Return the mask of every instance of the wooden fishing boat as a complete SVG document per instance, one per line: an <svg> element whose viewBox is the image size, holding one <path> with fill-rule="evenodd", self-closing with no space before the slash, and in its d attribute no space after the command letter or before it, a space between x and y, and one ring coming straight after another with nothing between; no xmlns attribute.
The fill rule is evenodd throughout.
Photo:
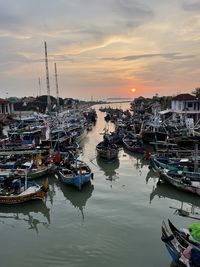
<svg viewBox="0 0 200 267"><path fill-rule="evenodd" d="M106 143L103 141L101 142L96 146L97 156L101 158L103 158L107 160L117 159L116 158L118 157L119 151L119 147L115 144L110 143Z"/></svg>
<svg viewBox="0 0 200 267"><path fill-rule="evenodd" d="M156 171L160 169L166 169L170 171L179 171L194 172L196 168L196 172L200 173L200 169L198 167L197 169L197 164L191 157L189 158L172 158L164 156L160 156L155 154L156 155L151 155L150 162L150 166L154 169L152 170Z"/></svg>
<svg viewBox="0 0 200 267"><path fill-rule="evenodd" d="M55 168L52 164L50 167L50 165L48 166L41 166L37 168L33 169L35 168L29 170L27 173L27 176L28 180L37 179L42 177L48 174L54 173L53 172Z"/></svg>
<svg viewBox="0 0 200 267"><path fill-rule="evenodd" d="M186 262L181 259L181 254L183 253L184 249L184 248L178 246L178 242L175 241L174 237L169 231L164 221L162 223L162 228L161 226L162 232L161 239L164 243L169 254L173 261L173 262L177 263L181 262L182 263L186 266L185 264Z"/></svg>
<svg viewBox="0 0 200 267"><path fill-rule="evenodd" d="M178 230L168 219L170 229L170 231L163 220L162 227L162 235L161 240L164 242L168 252L175 263L182 263L184 266L191 267L199 266L200 252L199 243L192 240L190 240L189 234L185 234L184 230Z"/></svg>
<svg viewBox="0 0 200 267"><path fill-rule="evenodd" d="M53 172L55 168L53 164L48 164L47 166L43 165L36 164L32 161L27 161L23 162L18 156L18 160L14 161L0 162L0 177L9 178L18 178L22 176L25 176L25 171L27 174L27 179L29 180L39 178L45 175L49 174Z"/></svg>
<svg viewBox="0 0 200 267"><path fill-rule="evenodd" d="M1 181L0 196L0 204L7 204L11 205L14 204L18 204L34 200L42 200L46 194L46 193L48 189L48 178L46 178L42 186L38 185L39 184L32 183L25 181L22 184L22 179L13 179L15 180L8 179Z"/></svg>
<svg viewBox="0 0 200 267"><path fill-rule="evenodd" d="M170 184L177 188L177 189L189 192L200 196L200 179L194 177L194 178L185 175L186 173L179 174L175 173L171 173L168 171L159 169L161 170L158 171L159 175L159 180L161 180Z"/></svg>
<svg viewBox="0 0 200 267"><path fill-rule="evenodd" d="M192 237L190 231L188 229L184 228L180 230L168 219L168 221L169 227L172 233L177 240L185 247L187 247L189 245L196 246L200 246L200 242L199 242ZM199 249L200 251L200 248Z"/></svg>
<svg viewBox="0 0 200 267"><path fill-rule="evenodd" d="M144 144L141 138L140 138L135 135L131 134L127 134L122 140L123 140L123 145L124 143L125 148L132 152L136 153L140 153L143 154L144 152Z"/></svg>
<svg viewBox="0 0 200 267"><path fill-rule="evenodd" d="M82 186L87 183L90 182L91 179L93 179L93 174L91 170L87 164L80 160L75 159L73 162L69 162L63 166L58 169L58 174L59 176L65 184L72 185L76 187L80 190L81 190Z"/></svg>

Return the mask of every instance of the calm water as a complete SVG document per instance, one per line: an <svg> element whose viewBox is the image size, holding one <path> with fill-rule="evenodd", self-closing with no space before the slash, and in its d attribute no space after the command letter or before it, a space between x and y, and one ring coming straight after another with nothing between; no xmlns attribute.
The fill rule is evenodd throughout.
<svg viewBox="0 0 200 267"><path fill-rule="evenodd" d="M0 231L1 235L0 266L5 267L36 267L58 267L62 266L73 267L126 267L170 267L171 261L160 238L162 220L169 218L179 227L184 227L195 220L184 218L174 214L172 207L180 208L182 202L194 204L200 206L200 200L196 197L177 191L169 186L162 185L156 188L157 178L148 167L148 163L141 158L121 149L119 159L109 164L96 159L95 145L102 139L103 128L108 127L112 131L113 124L106 124L103 119L105 113L98 112L98 120L96 126L88 134L82 144L81 158L89 164L95 174L92 184L85 187L82 192L78 192L74 189L62 184L56 177L50 177L50 188L45 202L29 203L25 205L14 207L0 207ZM123 104L120 106L129 108L129 104ZM114 107L120 107L119 104L113 104Z"/></svg>

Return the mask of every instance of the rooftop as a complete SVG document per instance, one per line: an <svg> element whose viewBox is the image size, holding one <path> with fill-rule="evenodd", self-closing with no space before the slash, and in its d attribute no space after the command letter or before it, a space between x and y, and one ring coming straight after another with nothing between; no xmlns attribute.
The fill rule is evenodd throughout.
<svg viewBox="0 0 200 267"><path fill-rule="evenodd" d="M185 100L196 100L198 99L194 96L190 94L186 93L184 94L180 94L172 98L172 100L184 101Z"/></svg>

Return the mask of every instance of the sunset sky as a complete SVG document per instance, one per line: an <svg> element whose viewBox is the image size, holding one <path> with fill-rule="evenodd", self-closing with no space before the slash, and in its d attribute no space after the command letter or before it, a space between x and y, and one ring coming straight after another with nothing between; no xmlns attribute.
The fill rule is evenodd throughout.
<svg viewBox="0 0 200 267"><path fill-rule="evenodd" d="M150 97L156 94L163 95L175 95L182 92L192 92L196 87L200 87L200 0L101 0L0 0L0 85L1 98L13 96L37 96L39 92L38 78L41 78L41 93L46 95L46 86L44 52L44 40L48 47L50 83L51 95L55 95L55 86L54 63L57 62L58 80L61 97L70 97L82 99L101 99L109 97L136 97L141 95Z"/></svg>

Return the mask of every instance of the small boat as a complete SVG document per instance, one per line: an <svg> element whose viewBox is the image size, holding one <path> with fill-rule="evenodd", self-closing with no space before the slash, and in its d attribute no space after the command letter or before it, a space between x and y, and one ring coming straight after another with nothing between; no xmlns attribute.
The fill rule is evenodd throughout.
<svg viewBox="0 0 200 267"><path fill-rule="evenodd" d="M15 204L23 203L25 202L35 200L42 200L46 194L46 193L48 189L48 178L45 179L43 185L41 186L37 184L29 182L24 178L21 178L17 179L5 179L1 181L0 186L0 204L10 204L8 205Z"/></svg>
<svg viewBox="0 0 200 267"><path fill-rule="evenodd" d="M111 143L107 143L103 141L98 144L97 144L96 148L97 154L98 157L103 158L107 160L117 159L116 158L118 157L119 151L119 147L115 144Z"/></svg>
<svg viewBox="0 0 200 267"><path fill-rule="evenodd" d="M73 162L68 162L62 166L58 169L58 174L59 176L65 184L72 185L76 187L80 190L81 190L82 186L87 183L90 182L91 179L93 179L93 174L91 170L87 164L80 160L75 159Z"/></svg>
<svg viewBox="0 0 200 267"><path fill-rule="evenodd" d="M192 240L190 238L190 233L188 233L187 229L179 230L168 220L169 224L170 230L168 228L165 222L163 220L162 227L162 234L161 239L164 243L166 247L169 254L174 262L178 264L180 263L184 266L191 267L197 267L199 266L200 258L200 246L199 248L200 243Z"/></svg>
<svg viewBox="0 0 200 267"><path fill-rule="evenodd" d="M184 262L181 258L181 256L184 250L184 248L178 246L178 242L176 242L172 233L170 233L170 232L166 225L164 221L162 223L162 234L161 239L164 243L169 254L172 259L172 261L176 263L180 263L184 264L185 267L186 265L187 267L185 259Z"/></svg>
<svg viewBox="0 0 200 267"><path fill-rule="evenodd" d="M45 175L53 173L53 172L55 168L52 164L50 167L50 165L48 166L41 166L37 168L33 169L30 169L27 174L28 175L28 179L30 180L40 178Z"/></svg>
<svg viewBox="0 0 200 267"><path fill-rule="evenodd" d="M161 180L170 184L177 188L177 189L193 193L194 194L196 194L200 196L200 180L198 177L186 176L186 173L182 172L184 173L181 174L159 169L161 170L157 171L159 172L159 181ZM189 173L188 174L189 176Z"/></svg>
<svg viewBox="0 0 200 267"><path fill-rule="evenodd" d="M125 148L132 152L136 153L140 153L143 154L144 152L144 144L141 138L138 137L134 134L130 134L130 133L125 136L124 135L123 141L123 145L124 143Z"/></svg>
<svg viewBox="0 0 200 267"><path fill-rule="evenodd" d="M172 158L164 156L160 156L156 154L155 155L151 155L150 161L150 165L153 169L155 171L159 170L160 168L162 169L166 169L170 171L178 171L193 172L196 170L197 173L200 173L200 169L195 166L198 164L196 164L194 159L190 157L191 158Z"/></svg>
<svg viewBox="0 0 200 267"><path fill-rule="evenodd" d="M186 247L190 244L191 245L196 246L200 246L200 239L199 241L194 239L192 236L192 229L193 225L189 226L189 229L184 228L180 230L168 219L168 221L169 227L172 233L181 244ZM199 230L200 232L200 227ZM200 225L199 223L198 225ZM191 230L190 228L191 226Z"/></svg>

